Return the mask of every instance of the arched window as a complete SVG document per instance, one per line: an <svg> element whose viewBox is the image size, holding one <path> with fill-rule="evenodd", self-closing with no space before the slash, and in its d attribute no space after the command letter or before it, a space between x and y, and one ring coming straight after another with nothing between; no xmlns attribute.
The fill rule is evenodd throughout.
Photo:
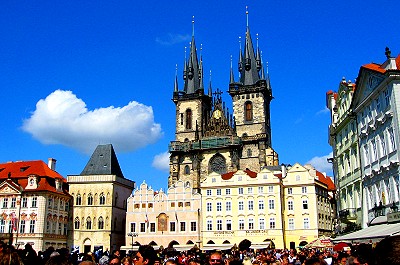
<svg viewBox="0 0 400 265"><path fill-rule="evenodd" d="M188 129L192 129L192 111L189 109L187 109L186 112L186 127L184 128Z"/></svg>
<svg viewBox="0 0 400 265"><path fill-rule="evenodd" d="M93 205L93 197L91 193L89 193L88 196L87 201L87 205Z"/></svg>
<svg viewBox="0 0 400 265"><path fill-rule="evenodd" d="M80 229L80 224L79 217L76 217L74 221L74 225L75 229Z"/></svg>
<svg viewBox="0 0 400 265"><path fill-rule="evenodd" d="M190 169L189 165L186 165L184 169L184 173L185 175L189 175L190 173Z"/></svg>
<svg viewBox="0 0 400 265"><path fill-rule="evenodd" d="M90 217L89 216L86 220L86 229L91 229L92 227L92 222Z"/></svg>
<svg viewBox="0 0 400 265"><path fill-rule="evenodd" d="M76 205L81 205L82 201L82 198L80 194L77 194L76 201Z"/></svg>
<svg viewBox="0 0 400 265"><path fill-rule="evenodd" d="M245 121L252 121L253 119L253 112L252 103L250 102L246 102L245 105Z"/></svg>
<svg viewBox="0 0 400 265"><path fill-rule="evenodd" d="M101 193L99 197L99 201L100 205L104 205L106 200L105 197L104 193Z"/></svg>
<svg viewBox="0 0 400 265"><path fill-rule="evenodd" d="M226 166L226 162L225 158L221 155L220 154L216 154L210 159L209 164L209 173L214 172L221 174L222 174L226 173L227 169Z"/></svg>
<svg viewBox="0 0 400 265"><path fill-rule="evenodd" d="M104 220L102 216L100 216L98 220L98 229L104 229Z"/></svg>

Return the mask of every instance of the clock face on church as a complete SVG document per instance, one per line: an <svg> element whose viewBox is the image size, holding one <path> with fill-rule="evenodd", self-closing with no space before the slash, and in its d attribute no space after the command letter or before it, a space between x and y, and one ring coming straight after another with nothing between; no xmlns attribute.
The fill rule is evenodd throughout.
<svg viewBox="0 0 400 265"><path fill-rule="evenodd" d="M213 112L213 117L216 119L220 119L222 114L220 110L218 110L218 109Z"/></svg>

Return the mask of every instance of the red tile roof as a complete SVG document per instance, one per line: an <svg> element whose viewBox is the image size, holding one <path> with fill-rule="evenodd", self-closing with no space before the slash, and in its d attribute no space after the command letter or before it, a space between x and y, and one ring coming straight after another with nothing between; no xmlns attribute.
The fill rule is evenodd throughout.
<svg viewBox="0 0 400 265"><path fill-rule="evenodd" d="M228 180L232 178L233 176L237 171L235 172L231 171L233 172L229 172L221 175L222 179L224 180ZM256 178L257 177L257 173L248 169L247 167L244 171L248 176L252 178Z"/></svg>
<svg viewBox="0 0 400 265"><path fill-rule="evenodd" d="M361 67L368 69L382 73L385 73L386 71L385 69L381 67L382 65L383 64L371 63L370 64L366 64ZM395 60L396 64L397 71L398 70L400 70L400 55L398 55Z"/></svg>
<svg viewBox="0 0 400 265"><path fill-rule="evenodd" d="M36 160L34 161L27 161L11 162L0 164L0 180L1 182L8 179L11 179L23 188L27 187L28 181L28 176L33 175L39 176L38 181L38 188L29 191L48 191L61 193L57 191L55 184L55 179L61 179L66 187L66 179L55 171L50 169L47 164L40 160ZM66 190L64 193L68 193Z"/></svg>
<svg viewBox="0 0 400 265"><path fill-rule="evenodd" d="M329 191L334 191L336 189L334 184L332 180L329 176L326 176L322 173L318 171L316 171L316 175L318 176L319 181L327 185Z"/></svg>

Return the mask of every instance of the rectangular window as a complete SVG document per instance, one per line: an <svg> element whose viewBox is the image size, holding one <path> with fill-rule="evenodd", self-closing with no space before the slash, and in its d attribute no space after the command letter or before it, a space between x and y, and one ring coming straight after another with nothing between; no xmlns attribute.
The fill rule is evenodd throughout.
<svg viewBox="0 0 400 265"><path fill-rule="evenodd" d="M51 198L49 198L48 201L48 207L51 208L52 208L53 203L53 199Z"/></svg>
<svg viewBox="0 0 400 265"><path fill-rule="evenodd" d="M244 219L239 219L239 230L244 230Z"/></svg>
<svg viewBox="0 0 400 265"><path fill-rule="evenodd" d="M63 230L65 236L66 234L67 236L67 226L65 223L64 228L64 232Z"/></svg>
<svg viewBox="0 0 400 265"><path fill-rule="evenodd" d="M21 220L20 222L20 226L19 233L23 234L24 232L25 234L25 220Z"/></svg>
<svg viewBox="0 0 400 265"><path fill-rule="evenodd" d="M8 206L8 198L4 198L3 201L2 208L7 208Z"/></svg>
<svg viewBox="0 0 400 265"><path fill-rule="evenodd" d="M308 209L308 202L305 198L305 201L304 199L302 203L303 205L303 209L306 210Z"/></svg>
<svg viewBox="0 0 400 265"><path fill-rule="evenodd" d="M291 187L287 189L287 193L289 194L293 194L293 189Z"/></svg>
<svg viewBox="0 0 400 265"><path fill-rule="evenodd" d="M238 207L239 211L243 211L244 209L244 205L243 201L239 201L238 203Z"/></svg>
<svg viewBox="0 0 400 265"><path fill-rule="evenodd" d="M294 222L294 218L289 218L288 221L288 229L290 230L294 230L295 229Z"/></svg>
<svg viewBox="0 0 400 265"><path fill-rule="evenodd" d="M232 221L230 220L226 220L226 229L227 231L231 231L232 229Z"/></svg>
<svg viewBox="0 0 400 265"><path fill-rule="evenodd" d="M22 207L25 208L27 207L27 199L28 198L24 197L22 199Z"/></svg>
<svg viewBox="0 0 400 265"><path fill-rule="evenodd" d="M62 230L63 227L63 224L62 223L58 223L58 234L61 235L62 235L63 228Z"/></svg>
<svg viewBox="0 0 400 265"><path fill-rule="evenodd" d="M226 195L230 195L231 193L231 189L228 188L225 190L226 192L225 191Z"/></svg>
<svg viewBox="0 0 400 265"><path fill-rule="evenodd" d="M260 210L264 210L264 200L259 200L258 203L258 209Z"/></svg>
<svg viewBox="0 0 400 265"><path fill-rule="evenodd" d="M216 206L216 210L220 212L221 210L222 212L222 202L217 202Z"/></svg>
<svg viewBox="0 0 400 265"><path fill-rule="evenodd" d="M386 107L388 107L390 103L390 95L388 90L386 90L384 91L385 103Z"/></svg>
<svg viewBox="0 0 400 265"><path fill-rule="evenodd" d="M207 220L207 231L212 231L212 220Z"/></svg>
<svg viewBox="0 0 400 265"><path fill-rule="evenodd" d="M232 202L228 201L226 203L226 211L231 211L231 203Z"/></svg>
<svg viewBox="0 0 400 265"><path fill-rule="evenodd" d="M268 191L269 193L273 193L274 189L274 187L272 186L268 186Z"/></svg>
<svg viewBox="0 0 400 265"><path fill-rule="evenodd" d="M221 195L221 189L217 189L216 191L217 195Z"/></svg>
<svg viewBox="0 0 400 265"><path fill-rule="evenodd" d="M13 221L9 220L8 225L8 232L11 233L12 232L13 224L12 226L12 222Z"/></svg>
<svg viewBox="0 0 400 265"><path fill-rule="evenodd" d="M175 208L175 202L171 202L171 208Z"/></svg>
<svg viewBox="0 0 400 265"><path fill-rule="evenodd" d="M207 211L208 212L212 211L212 203L211 202L207 202L206 206L207 205L206 207Z"/></svg>
<svg viewBox="0 0 400 265"><path fill-rule="evenodd" d="M33 220L30 220L30 226L29 233L35 233L35 222L37 221Z"/></svg>
<svg viewBox="0 0 400 265"><path fill-rule="evenodd" d="M178 202L178 207L183 207L183 202Z"/></svg>
<svg viewBox="0 0 400 265"><path fill-rule="evenodd" d="M31 207L34 208L38 207L37 206L37 197L35 196L36 197L32 197L32 203Z"/></svg>
<svg viewBox="0 0 400 265"><path fill-rule="evenodd" d="M191 224L191 230L192 232L197 231L197 223L192 221Z"/></svg>
<svg viewBox="0 0 400 265"><path fill-rule="evenodd" d="M248 229L254 229L254 219L253 218L249 218L248 221Z"/></svg>
<svg viewBox="0 0 400 265"><path fill-rule="evenodd" d="M259 194L263 194L263 187L261 186L262 187L258 187L258 192Z"/></svg>
<svg viewBox="0 0 400 265"><path fill-rule="evenodd" d="M307 187L305 186L303 187L302 188L302 192L303 194L307 193Z"/></svg>
<svg viewBox="0 0 400 265"><path fill-rule="evenodd" d="M309 229L310 228L309 223L309 218L304 218L303 225L304 229Z"/></svg>
<svg viewBox="0 0 400 265"><path fill-rule="evenodd" d="M288 201L288 210L292 211L293 209L294 211L294 206L293 201Z"/></svg>
<svg viewBox="0 0 400 265"><path fill-rule="evenodd" d="M15 208L16 206L16 198L15 197L11 199L11 208Z"/></svg>
<svg viewBox="0 0 400 265"><path fill-rule="evenodd" d="M190 202L185 202L185 207L190 207Z"/></svg>
<svg viewBox="0 0 400 265"><path fill-rule="evenodd" d="M174 222L170 222L170 232L175 232L176 230L176 223Z"/></svg>
<svg viewBox="0 0 400 265"><path fill-rule="evenodd" d="M261 230L265 229L265 219L264 218L260 218L259 221L259 229Z"/></svg>
<svg viewBox="0 0 400 265"><path fill-rule="evenodd" d="M180 222L180 231L182 232L186 231L186 223L184 222Z"/></svg>
<svg viewBox="0 0 400 265"><path fill-rule="evenodd" d="M136 223L130 223L130 232L136 232Z"/></svg>
<svg viewBox="0 0 400 265"><path fill-rule="evenodd" d="M243 194L243 188L238 188L238 192L239 194Z"/></svg>
<svg viewBox="0 0 400 265"><path fill-rule="evenodd" d="M206 196L211 196L212 194L212 193L211 189L207 189L206 194L208 195Z"/></svg>
<svg viewBox="0 0 400 265"><path fill-rule="evenodd" d="M150 223L150 232L155 232L156 229L154 228L156 227L155 223L151 222L153 223Z"/></svg>
<svg viewBox="0 0 400 265"><path fill-rule="evenodd" d="M251 211L253 210L254 206L254 205L253 201L248 201L248 210Z"/></svg>
<svg viewBox="0 0 400 265"><path fill-rule="evenodd" d="M271 217L270 220L270 229L275 229L275 218Z"/></svg>
<svg viewBox="0 0 400 265"><path fill-rule="evenodd" d="M46 233L50 233L51 231L51 222L49 221L47 221L46 226Z"/></svg>
<svg viewBox="0 0 400 265"><path fill-rule="evenodd" d="M217 230L220 231L222 230L222 220L217 220Z"/></svg>
<svg viewBox="0 0 400 265"><path fill-rule="evenodd" d="M275 208L275 206L274 199L269 199L269 208L270 210L274 210Z"/></svg>
<svg viewBox="0 0 400 265"><path fill-rule="evenodd" d="M146 229L146 223L140 223L140 232L142 232L142 233L146 231L145 227Z"/></svg>
<svg viewBox="0 0 400 265"><path fill-rule="evenodd" d="M5 220L0 220L0 233L4 233L5 231Z"/></svg>
<svg viewBox="0 0 400 265"><path fill-rule="evenodd" d="M248 187L248 194L252 194L253 192L253 188L252 187Z"/></svg>

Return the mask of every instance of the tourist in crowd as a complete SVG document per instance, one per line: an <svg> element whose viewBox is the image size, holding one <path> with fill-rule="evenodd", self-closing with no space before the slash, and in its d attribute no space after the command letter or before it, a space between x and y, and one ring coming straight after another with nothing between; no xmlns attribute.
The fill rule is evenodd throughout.
<svg viewBox="0 0 400 265"><path fill-rule="evenodd" d="M400 265L400 235L396 235L398 236L389 237L384 239L378 243L374 251L376 263L374 264L395 265Z"/></svg>
<svg viewBox="0 0 400 265"><path fill-rule="evenodd" d="M121 261L121 264L124 265L132 265L133 263L132 264L132 260L131 258L127 256L128 257L124 257Z"/></svg>
<svg viewBox="0 0 400 265"><path fill-rule="evenodd" d="M154 263L157 257L157 255L153 247L149 245L141 245L138 250L138 251L134 257L133 258L133 264L136 265L154 265Z"/></svg>

